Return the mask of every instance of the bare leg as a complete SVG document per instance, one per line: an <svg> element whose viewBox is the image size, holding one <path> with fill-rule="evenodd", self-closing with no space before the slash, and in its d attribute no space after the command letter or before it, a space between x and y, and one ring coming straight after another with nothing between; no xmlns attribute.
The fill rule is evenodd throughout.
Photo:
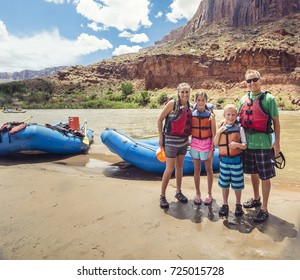
<svg viewBox="0 0 300 280"><path fill-rule="evenodd" d="M212 197L212 193L213 177L213 172L212 163L212 159L208 159L205 161L204 162L207 175L208 194L208 197Z"/></svg>
<svg viewBox="0 0 300 280"><path fill-rule="evenodd" d="M200 197L201 197L200 184L200 179L201 165L201 161L198 159L193 159L194 169L194 179L196 194L197 195Z"/></svg>
<svg viewBox="0 0 300 280"><path fill-rule="evenodd" d="M258 174L251 174L251 179L253 190L254 195L254 199L257 200L260 198L259 189L260 180Z"/></svg>
<svg viewBox="0 0 300 280"><path fill-rule="evenodd" d="M241 204L241 197L242 191L240 190L236 190L235 192L236 200L236 204Z"/></svg>
<svg viewBox="0 0 300 280"><path fill-rule="evenodd" d="M166 189L168 185L170 179L175 166L175 158L170 158L166 157L166 166L165 170L163 174L162 180L161 191L161 195L164 196L165 196L166 192Z"/></svg>
<svg viewBox="0 0 300 280"><path fill-rule="evenodd" d="M228 205L229 190L229 188L225 189L226 188L222 188L223 203L224 204Z"/></svg>
<svg viewBox="0 0 300 280"><path fill-rule="evenodd" d="M184 159L185 155L178 155L176 158L175 162L176 168L175 172L176 182L176 188L177 192L179 192L181 191L182 183L183 171L183 167Z"/></svg>
<svg viewBox="0 0 300 280"><path fill-rule="evenodd" d="M271 183L270 179L266 180L262 180L262 204L261 208L262 210L267 211L268 207L268 203L271 187Z"/></svg>

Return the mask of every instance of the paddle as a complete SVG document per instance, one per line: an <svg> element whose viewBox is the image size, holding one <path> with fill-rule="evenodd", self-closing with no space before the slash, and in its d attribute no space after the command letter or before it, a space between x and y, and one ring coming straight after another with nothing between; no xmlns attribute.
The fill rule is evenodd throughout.
<svg viewBox="0 0 300 280"><path fill-rule="evenodd" d="M86 131L87 127L86 129L87 124L86 119L85 117L84 128L84 137L82 141L84 144L89 145L89 140L87 136L86 135Z"/></svg>
<svg viewBox="0 0 300 280"><path fill-rule="evenodd" d="M152 134L154 135L140 136L134 137L132 138L139 139L144 139L155 138L159 136L158 134Z"/></svg>
<svg viewBox="0 0 300 280"><path fill-rule="evenodd" d="M33 116L29 116L31 117L28 117L21 121L22 122L26 122L32 118L33 118Z"/></svg>

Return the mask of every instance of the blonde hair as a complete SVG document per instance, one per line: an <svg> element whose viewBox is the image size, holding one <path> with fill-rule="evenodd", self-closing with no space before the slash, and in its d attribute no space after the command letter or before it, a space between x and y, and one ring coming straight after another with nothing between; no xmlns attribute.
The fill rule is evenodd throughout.
<svg viewBox="0 0 300 280"><path fill-rule="evenodd" d="M224 108L224 113L228 110L232 109L233 110L237 111L237 106L233 104L227 104Z"/></svg>
<svg viewBox="0 0 300 280"><path fill-rule="evenodd" d="M259 72L256 70L255 70L250 69L246 71L245 75L245 79L247 79L247 77L251 74L253 74L257 76L257 78L261 79L260 78L261 76Z"/></svg>

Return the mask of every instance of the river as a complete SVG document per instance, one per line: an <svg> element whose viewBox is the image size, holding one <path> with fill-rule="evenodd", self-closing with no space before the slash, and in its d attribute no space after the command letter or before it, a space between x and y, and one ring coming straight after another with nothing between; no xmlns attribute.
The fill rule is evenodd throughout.
<svg viewBox="0 0 300 280"><path fill-rule="evenodd" d="M106 149L102 143L100 137L101 132L107 127L121 130L130 135L139 137L157 134L157 126L156 124L158 116L161 111L160 109L79 109L77 110L65 109L51 110L29 110L25 113L0 113L0 125L9 121L21 121L33 116L28 122L32 122L40 124L53 123L62 120L67 120L69 116L78 116L82 125L85 119L87 120L87 127L94 131L94 142L91 147L90 154L101 153ZM300 167L299 139L300 123L300 111L280 111L281 133L281 149L286 159L286 166L283 170L276 169L278 175L272 181L274 186L286 187L290 189L295 189L300 190L300 179L296 175ZM221 121L222 115L222 110L215 110L217 122Z"/></svg>

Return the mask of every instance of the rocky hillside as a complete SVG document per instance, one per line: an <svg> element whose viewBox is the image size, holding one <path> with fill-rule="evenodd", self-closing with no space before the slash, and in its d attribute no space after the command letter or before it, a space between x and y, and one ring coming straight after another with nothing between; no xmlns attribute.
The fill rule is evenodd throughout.
<svg viewBox="0 0 300 280"><path fill-rule="evenodd" d="M226 25L235 28L248 26L252 26L258 23L273 22L290 14L300 12L300 0L202 0L194 16L186 25L171 32L170 34L165 36L159 43L167 43L174 40L180 40L199 32L212 23L217 22L222 20L226 21Z"/></svg>
<svg viewBox="0 0 300 280"><path fill-rule="evenodd" d="M300 105L300 48L299 44L300 30L300 0L202 0L193 18L183 27L175 30L151 47L143 49L137 54L124 55L101 61L89 66L74 66L58 72L56 76L48 79L54 86L54 93L59 94L69 91L85 92L102 96L109 90L113 92L119 90L121 82L129 81L134 84L136 90L150 90L154 95L161 91L174 93L174 88L181 82L185 81L190 83L194 90L206 88L213 103L221 98L229 100L236 100L246 88L244 81L244 74L247 69L254 68L262 73L265 87L285 102Z"/></svg>

